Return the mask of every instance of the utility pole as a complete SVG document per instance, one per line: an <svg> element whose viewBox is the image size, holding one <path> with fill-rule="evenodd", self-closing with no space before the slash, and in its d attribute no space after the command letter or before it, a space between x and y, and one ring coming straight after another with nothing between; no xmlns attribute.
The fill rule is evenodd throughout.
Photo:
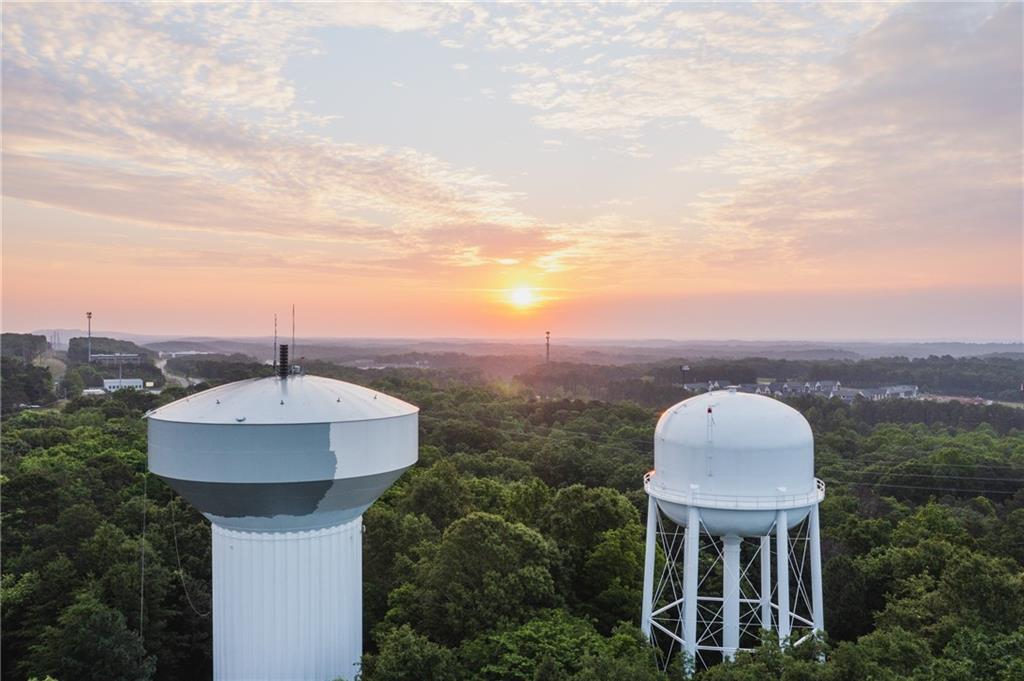
<svg viewBox="0 0 1024 681"><path fill-rule="evenodd" d="M546 331L546 363L550 363L550 331Z"/></svg>
<svg viewBox="0 0 1024 681"><path fill-rule="evenodd" d="M88 362L91 363L91 327L92 311L86 313L88 330L87 333L87 346Z"/></svg>

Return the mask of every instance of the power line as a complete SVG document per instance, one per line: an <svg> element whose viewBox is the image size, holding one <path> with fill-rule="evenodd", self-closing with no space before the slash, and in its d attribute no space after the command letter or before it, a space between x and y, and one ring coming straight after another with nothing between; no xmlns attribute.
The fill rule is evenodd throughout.
<svg viewBox="0 0 1024 681"><path fill-rule="evenodd" d="M1011 478L957 475L930 474L916 473L906 473L882 471L861 471L850 469L843 470L841 467L838 472L846 474L867 475L882 477L890 476L899 477L942 479L980 481L991 481L1013 483L1024 483L1024 478ZM831 467L823 470L832 470Z"/></svg>
<svg viewBox="0 0 1024 681"><path fill-rule="evenodd" d="M988 481L1022 483L1024 479L1018 478L1000 478L946 474L861 470L855 461L844 461L823 466L823 471L836 470L840 474L847 476L885 476L923 478L945 481L959 480L972 481ZM635 452L639 455L653 456L653 449L649 448L654 438L629 438L621 440L602 438L586 432L551 428L545 433L539 433L498 427L493 429L503 434L518 436L521 443L532 438L548 438L552 436L565 435L603 445L644 446L648 450ZM1000 490L976 488L960 488L930 485L886 483L870 480L826 479L828 483L834 485L865 485L878 488L909 489L924 491L1011 495L1017 490ZM994 467L1002 467L1015 471L1024 469L1013 464L1003 464L981 463L975 465L904 461L893 465L898 466L927 466L969 468Z"/></svg>
<svg viewBox="0 0 1024 681"><path fill-rule="evenodd" d="M878 483L858 481L829 480L828 484L847 485L865 485L873 487L895 488L934 491L944 491L962 493L993 494L1000 494L1011 495L1015 494L1020 490L1004 490L972 489L952 488L932 486L905 485L885 483Z"/></svg>
<svg viewBox="0 0 1024 681"><path fill-rule="evenodd" d="M146 527L148 499L148 471L143 470L143 502L142 525L140 545L140 604L139 627L139 635L140 641L144 641L143 634L144 604L145 568L146 534Z"/></svg>
<svg viewBox="0 0 1024 681"><path fill-rule="evenodd" d="M556 435L565 435L575 438L579 438L603 445L615 445L649 447L654 438L636 438L616 439L612 437L601 437L585 432L552 428L546 433L541 433L507 429L495 428L499 433L523 437L547 438ZM891 464L895 467L916 466L926 466L936 468L962 468L977 469L992 468L1024 472L1024 465L984 461L974 464L953 464L942 462L920 461L901 461ZM834 463L818 463L822 469L862 466L867 467L877 463L860 464L849 459ZM864 470L860 472L872 474L913 475L923 476L926 474L906 473L898 470L888 471L876 471ZM977 476L963 476L966 478L979 480L984 479L999 481L1017 481L1024 482L1024 480L1001 478L984 478ZM935 474L931 476L944 478L957 476L945 474ZM649 450L637 453L651 454L653 450Z"/></svg>
<svg viewBox="0 0 1024 681"><path fill-rule="evenodd" d="M178 568L177 572L187 601L189 605L196 615L204 618L209 616L211 612L202 613L196 607L189 593L184 577L184 572L179 549L174 512L174 501L168 504L170 511L174 546L176 555Z"/></svg>

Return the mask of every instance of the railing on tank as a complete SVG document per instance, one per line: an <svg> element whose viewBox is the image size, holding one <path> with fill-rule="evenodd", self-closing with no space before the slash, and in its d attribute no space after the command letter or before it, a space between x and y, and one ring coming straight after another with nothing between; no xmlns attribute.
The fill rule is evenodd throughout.
<svg viewBox="0 0 1024 681"><path fill-rule="evenodd" d="M774 510L807 506L821 501L825 494L825 483L820 479L815 478L815 488L810 492L799 494L786 494L759 496L712 494L697 492L686 493L666 488L653 480L655 471L651 470L644 475L644 490L659 499L669 502L689 506L712 508L748 510Z"/></svg>

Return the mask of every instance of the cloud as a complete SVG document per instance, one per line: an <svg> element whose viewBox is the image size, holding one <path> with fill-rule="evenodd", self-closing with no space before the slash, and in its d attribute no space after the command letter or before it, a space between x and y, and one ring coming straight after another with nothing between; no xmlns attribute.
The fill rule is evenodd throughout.
<svg viewBox="0 0 1024 681"><path fill-rule="evenodd" d="M819 264L821 271L886 258L884 253L902 254L906 270L891 272L893 280L984 277L1006 283L1020 282L1020 268L990 260L990 269L978 265L995 250L1012 246L1020 253L1023 197L1020 183L1022 71L1020 4L1008 4L987 15L967 12L958 7L915 7L893 15L854 42L836 63L838 82L834 88L791 107L776 107L761 118L751 136L775 147L788 162L780 169L753 169L750 182L707 202L700 219L745 245L735 253L758 257L746 249L751 243L789 263ZM960 254L960 263L947 272L934 272L934 248Z"/></svg>
<svg viewBox="0 0 1024 681"><path fill-rule="evenodd" d="M4 13L4 193L15 198L159 228L185 229L231 235L368 245L371 259L423 245L420 235L457 222L529 227L533 219L511 206L516 193L470 168L459 168L411 148L345 143L317 133L320 120L297 105L294 87L282 74L288 56L319 50L307 33L317 26L372 26L394 31L434 31L459 16L459 10L424 5L397 10L394 5L354 6L339 12L337 6L278 6L158 5L7 6Z"/></svg>
<svg viewBox="0 0 1024 681"><path fill-rule="evenodd" d="M1020 265L992 256L1000 245L1017 254L1021 248L1021 5L1008 3L997 5L842 5L650 6L637 15L608 6L564 17L565 8L532 10L516 14L490 33L491 43L530 56L505 70L516 78L509 96L514 103L532 108L535 125L603 142L605 150L641 159L657 159L662 153L655 142L679 124L714 130L725 137L719 148L671 164L675 170L733 177L690 203L667 240L689 259L689 270L710 273L723 268L743 268L745 281L762 276L806 287L831 276L851 286L861 273L886 268L889 283L968 281L979 276L1021 282ZM566 33L586 36L590 51L576 51ZM960 253L959 265L946 257L949 252ZM558 59L543 58L544 51L558 52Z"/></svg>

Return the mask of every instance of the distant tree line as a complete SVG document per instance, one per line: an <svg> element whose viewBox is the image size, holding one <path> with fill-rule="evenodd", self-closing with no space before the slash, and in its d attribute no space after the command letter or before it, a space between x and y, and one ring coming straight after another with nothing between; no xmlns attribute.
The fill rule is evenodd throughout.
<svg viewBox="0 0 1024 681"><path fill-rule="evenodd" d="M93 355L100 354L136 354L140 355L142 362L151 364L157 357L158 353L129 341L97 336L92 336L91 341L91 351ZM82 363L87 363L89 359L90 340L85 337L74 337L69 340L67 356L69 362L73 364Z"/></svg>
<svg viewBox="0 0 1024 681"><path fill-rule="evenodd" d="M51 348L45 336L37 334L3 333L0 337L0 351L3 357L10 357L19 359L26 364L30 363Z"/></svg>
<svg viewBox="0 0 1024 681"><path fill-rule="evenodd" d="M898 384L917 385L923 392L1024 402L1024 356L1003 354L978 357L957 358L949 356L909 359L901 357L857 360L793 360L754 358L731 360L677 360L647 364L604 366L569 363L539 364L517 376L518 380L542 395L573 395L613 401L627 399L650 405L661 404L680 396L683 384L726 380L732 383L754 383L760 378L803 381L838 380L846 387L868 387ZM681 370L684 365L690 367L685 373Z"/></svg>
<svg viewBox="0 0 1024 681"><path fill-rule="evenodd" d="M273 367L259 362L249 355L238 353L227 355L216 354L204 355L187 355L168 359L166 369L173 374L215 382L227 382L272 375Z"/></svg>

